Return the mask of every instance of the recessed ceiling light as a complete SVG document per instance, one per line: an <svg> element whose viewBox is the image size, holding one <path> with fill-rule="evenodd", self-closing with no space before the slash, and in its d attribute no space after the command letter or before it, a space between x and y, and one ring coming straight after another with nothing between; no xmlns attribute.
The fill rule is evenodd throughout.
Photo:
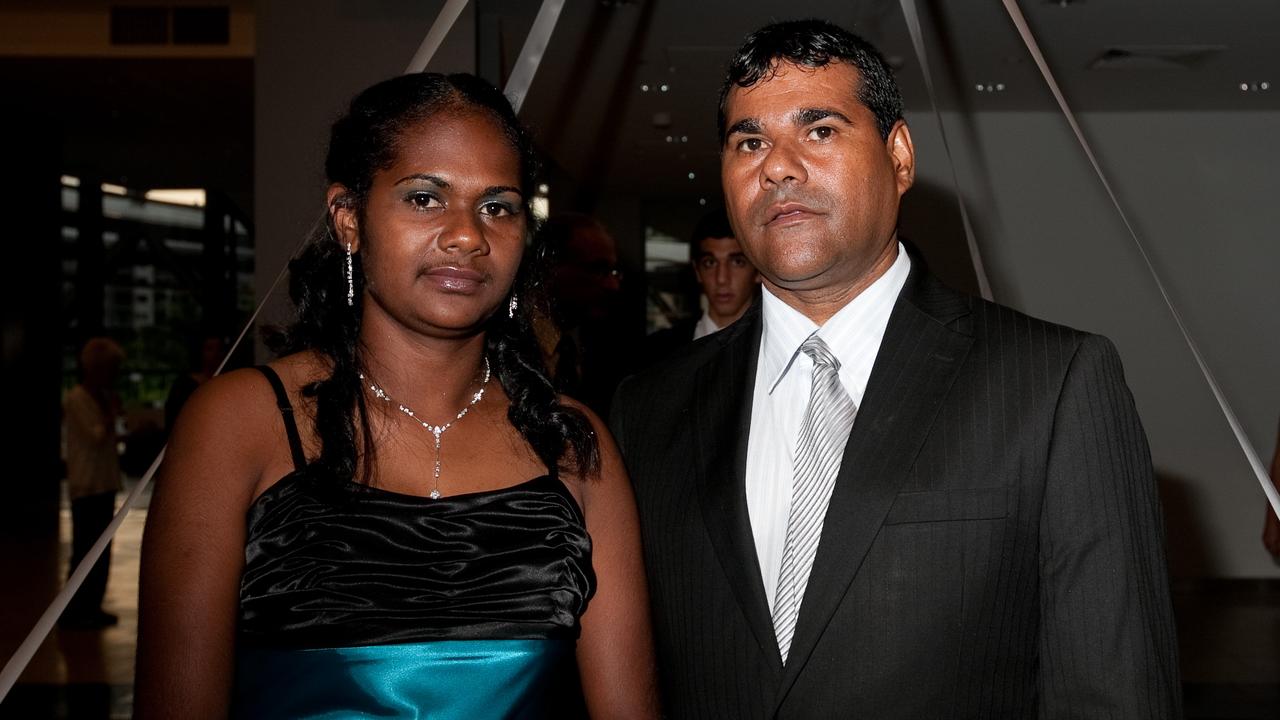
<svg viewBox="0 0 1280 720"><path fill-rule="evenodd" d="M687 176L689 180L693 180L697 177L696 176L694 172L689 172Z"/></svg>

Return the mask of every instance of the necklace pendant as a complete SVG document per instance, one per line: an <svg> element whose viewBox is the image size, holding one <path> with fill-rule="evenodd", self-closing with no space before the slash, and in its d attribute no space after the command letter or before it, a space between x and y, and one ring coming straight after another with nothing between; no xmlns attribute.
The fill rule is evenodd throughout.
<svg viewBox="0 0 1280 720"><path fill-rule="evenodd" d="M419 424L433 436L435 455L433 478L434 485L428 497L435 501L442 497L439 487L441 471L441 453L442 435L457 421L467 414L471 408L481 401L491 376L490 360L484 356L484 371L479 390L473 394L469 403L458 412L453 420L440 426L433 425L418 418L413 410L402 403L394 402L385 391L374 383L370 383L369 388L377 398L396 405L399 411ZM361 372L359 376L362 381L367 380Z"/></svg>

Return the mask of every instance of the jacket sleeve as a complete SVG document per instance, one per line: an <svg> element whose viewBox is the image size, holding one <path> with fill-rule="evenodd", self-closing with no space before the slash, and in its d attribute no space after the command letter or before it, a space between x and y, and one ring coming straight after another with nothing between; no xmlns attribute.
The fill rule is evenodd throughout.
<svg viewBox="0 0 1280 720"><path fill-rule="evenodd" d="M1163 526L1148 446L1115 349L1105 338L1088 335L1077 349L1066 374L1054 418L1040 526L1040 635L1039 716L1046 719L1099 717L1176 719L1182 716L1176 637L1168 585Z"/></svg>

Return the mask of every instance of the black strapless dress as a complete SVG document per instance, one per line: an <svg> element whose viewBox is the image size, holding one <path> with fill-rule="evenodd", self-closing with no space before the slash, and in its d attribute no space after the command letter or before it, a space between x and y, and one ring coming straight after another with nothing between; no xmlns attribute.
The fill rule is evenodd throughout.
<svg viewBox="0 0 1280 720"><path fill-rule="evenodd" d="M581 716L582 704L573 652L580 618L595 587L589 536L577 502L556 476L542 476L509 488L431 500L328 478L316 478L306 469L290 410L284 414L297 469L262 494L248 511L245 565L241 583L234 716L269 718L520 718ZM270 375L283 411L289 403L277 378Z"/></svg>

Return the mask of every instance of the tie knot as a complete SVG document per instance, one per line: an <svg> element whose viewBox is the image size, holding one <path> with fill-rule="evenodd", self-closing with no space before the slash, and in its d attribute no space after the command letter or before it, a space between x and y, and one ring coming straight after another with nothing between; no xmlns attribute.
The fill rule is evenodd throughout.
<svg viewBox="0 0 1280 720"><path fill-rule="evenodd" d="M805 340L800 349L813 361L815 368L829 367L837 372L840 367L840 363L823 340L815 334Z"/></svg>

